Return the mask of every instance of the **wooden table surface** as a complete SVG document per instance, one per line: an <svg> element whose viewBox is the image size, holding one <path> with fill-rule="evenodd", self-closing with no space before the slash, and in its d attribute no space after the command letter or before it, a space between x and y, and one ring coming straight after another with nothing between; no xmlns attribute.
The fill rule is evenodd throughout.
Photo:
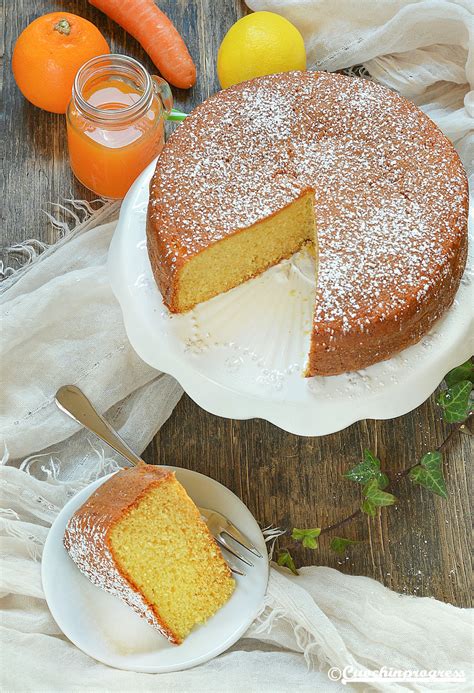
<svg viewBox="0 0 474 693"><path fill-rule="evenodd" d="M219 480L241 497L262 525L276 524L291 527L324 527L351 513L359 505L360 489L341 475L360 459L365 446L376 452L390 475L416 462L426 452L439 446L451 429L442 421L433 396L412 413L391 421L362 421L339 433L320 438L304 438L289 434L262 420L236 421L213 417L184 396L145 454L146 461L189 467ZM361 516L338 533L361 541L342 558L329 550L330 533L321 539L317 552L289 544L297 564L324 564L352 574L371 576L398 592L435 597L459 606L470 605L470 480L467 464L472 456L472 436L460 432L447 450L445 460L449 497L446 501L404 479L398 489L399 503L373 519ZM91 199L95 196L74 180L68 164L64 117L43 112L27 103L16 88L10 69L12 46L21 30L40 14L61 9L82 15L97 25L115 51L134 56L154 72L153 66L136 41L84 0L18 0L6 3L4 86L5 182L4 213L5 246L31 237L52 243L56 236L42 211L50 203L69 197ZM198 68L198 84L188 92L174 90L176 107L188 110L219 89L215 71L217 49L228 28L246 11L243 1L228 0L159 0L158 5L168 13L186 40Z"/></svg>

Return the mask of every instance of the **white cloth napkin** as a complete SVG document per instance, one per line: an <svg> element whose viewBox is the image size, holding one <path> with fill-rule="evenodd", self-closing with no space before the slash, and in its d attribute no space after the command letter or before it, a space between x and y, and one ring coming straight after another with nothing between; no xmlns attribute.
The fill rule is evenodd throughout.
<svg viewBox="0 0 474 693"><path fill-rule="evenodd" d="M8 691L61 691L86 690L247 691L328 690L341 685L330 682L325 672L330 667L465 670L467 683L432 685L434 690L470 690L470 612L431 600L397 595L370 579L346 575L323 567L304 568L297 578L273 568L264 611L240 643L216 659L191 671L157 676L116 671L91 660L76 649L59 632L46 607L41 586L39 560L49 524L67 499L90 479L113 469L117 462L103 446L57 411L53 398L57 387L67 382L79 384L136 451L141 452L172 411L182 392L174 380L149 368L134 353L126 338L119 309L107 282L105 260L114 225L108 221L117 215L117 205L107 204L80 223L86 205L75 202L77 227L19 272L5 271L4 292L0 298L2 400L0 414L0 432L6 452L0 478L2 491L0 591L3 609L1 629L4 643L2 689ZM305 37L311 67L341 69L362 63L370 75L416 101L455 142L469 173L473 173L474 60L472 54L473 19L470 2L390 0L248 0L249 7L281 12L297 25ZM431 685L376 684L381 690L430 689ZM35 241L17 248L34 256Z"/></svg>
<svg viewBox="0 0 474 693"><path fill-rule="evenodd" d="M119 307L109 285L106 267L107 254L115 223L100 224L105 219L117 216L117 203L109 203L79 225L58 244L47 251L18 275L13 275L4 282L6 288L0 297L2 354L3 397L0 412L0 432L11 458L17 459L54 446L55 454L62 459L66 453L72 466L83 463L88 446L82 445L86 435L83 431L71 440L70 436L81 428L57 409L53 395L61 385L69 383L79 385L102 412L109 410L114 424L136 449L143 450L170 414L183 391L174 379L149 367L137 356L127 340Z"/></svg>

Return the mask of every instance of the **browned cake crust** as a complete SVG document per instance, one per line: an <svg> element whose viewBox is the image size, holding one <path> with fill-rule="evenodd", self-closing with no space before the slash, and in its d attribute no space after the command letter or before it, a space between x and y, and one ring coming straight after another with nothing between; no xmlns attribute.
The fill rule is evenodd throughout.
<svg viewBox="0 0 474 693"><path fill-rule="evenodd" d="M452 303L464 269L467 252L467 217L468 199L466 174L452 145L432 121L413 104L384 87L365 80L330 73L296 72L258 78L218 93L197 108L173 134L161 155L151 184L147 223L148 252L155 277L168 309L176 311L181 270L187 261L210 246L267 218L299 197L303 189L314 188L319 264L312 337L306 375L329 375L360 369L388 357L419 340Z"/></svg>
<svg viewBox="0 0 474 693"><path fill-rule="evenodd" d="M64 546L80 570L94 584L120 598L172 642L178 644L182 641L163 620L152 604L147 601L129 575L122 572L115 561L109 539L110 530L130 509L138 505L142 497L154 487L176 476L173 472L154 466L144 464L120 471L99 487L76 512L69 521L64 536ZM209 534L209 542L214 542L213 537Z"/></svg>

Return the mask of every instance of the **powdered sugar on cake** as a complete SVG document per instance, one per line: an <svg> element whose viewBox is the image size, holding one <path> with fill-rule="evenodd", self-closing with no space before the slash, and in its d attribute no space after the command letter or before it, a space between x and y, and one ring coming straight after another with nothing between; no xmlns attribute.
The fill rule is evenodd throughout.
<svg viewBox="0 0 474 693"><path fill-rule="evenodd" d="M248 227L290 204L308 187L314 188L319 255L319 268L314 327L330 341L332 333L365 332L372 323L393 319L414 301L422 312L424 299L450 277L451 264L466 228L466 177L455 152L438 128L412 104L385 88L368 81L336 75L309 72L272 76L219 93L205 102L176 130L162 154L151 186L150 218L165 239L170 268L237 230Z"/></svg>
<svg viewBox="0 0 474 693"><path fill-rule="evenodd" d="M120 574L112 557L106 541L107 527L104 521L96 521L88 518L86 522L74 515L68 523L65 539L65 543L69 554L80 570L92 583L107 592L120 598L138 614L144 618L154 627L167 637L168 635L161 625L153 611L137 590Z"/></svg>

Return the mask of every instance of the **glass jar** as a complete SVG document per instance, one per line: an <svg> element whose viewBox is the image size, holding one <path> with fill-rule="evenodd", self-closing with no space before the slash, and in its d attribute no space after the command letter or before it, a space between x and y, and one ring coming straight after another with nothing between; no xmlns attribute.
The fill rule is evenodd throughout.
<svg viewBox="0 0 474 693"><path fill-rule="evenodd" d="M123 198L132 183L143 170L160 152L164 144L164 122L172 108L172 96L168 83L159 77L150 75L140 63L132 58L116 54L109 54L91 59L79 69L74 82L71 100L66 114L69 153L72 170L81 183L103 197Z"/></svg>

